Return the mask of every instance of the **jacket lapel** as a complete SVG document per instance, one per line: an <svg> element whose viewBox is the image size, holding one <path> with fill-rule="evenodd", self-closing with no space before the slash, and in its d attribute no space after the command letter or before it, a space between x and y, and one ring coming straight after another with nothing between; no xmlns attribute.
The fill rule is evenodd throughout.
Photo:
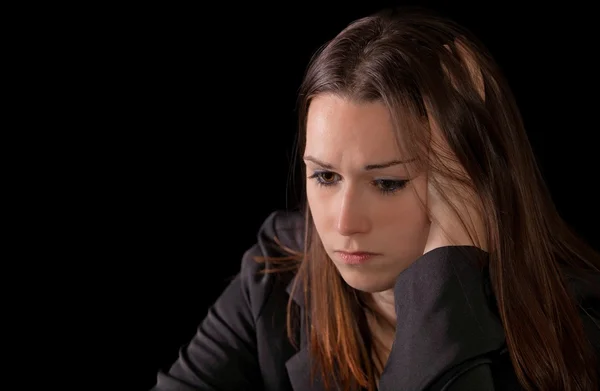
<svg viewBox="0 0 600 391"><path fill-rule="evenodd" d="M325 391L324 382L317 376L311 381L311 363L308 345L305 308L304 303L304 296L301 290L299 289L292 293L293 279L287 287L288 294L292 295L293 301L297 304L300 309L300 323L301 325L298 339L300 342L299 346L300 350L286 361L286 367L291 385L294 391Z"/></svg>

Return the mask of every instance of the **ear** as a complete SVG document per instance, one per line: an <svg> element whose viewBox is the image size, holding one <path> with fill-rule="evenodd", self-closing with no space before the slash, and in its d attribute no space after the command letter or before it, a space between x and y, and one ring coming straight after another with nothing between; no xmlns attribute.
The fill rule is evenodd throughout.
<svg viewBox="0 0 600 391"><path fill-rule="evenodd" d="M454 41L454 47L455 47L460 60L465 67L475 88L484 102L485 100L485 87L482 74L481 69L477 63L476 58L471 49L466 46L458 37ZM452 50L448 44L443 45L448 51L452 52Z"/></svg>

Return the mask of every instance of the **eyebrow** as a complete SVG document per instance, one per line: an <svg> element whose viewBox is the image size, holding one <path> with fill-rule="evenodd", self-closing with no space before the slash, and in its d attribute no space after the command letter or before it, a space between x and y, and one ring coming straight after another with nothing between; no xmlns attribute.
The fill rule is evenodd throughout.
<svg viewBox="0 0 600 391"><path fill-rule="evenodd" d="M364 166L364 170L369 171L369 170L382 169L397 165L404 164L416 160L414 159L407 160L394 160L386 162L374 164L369 164ZM332 170L334 169L333 165L323 162L310 155L304 156L304 160L312 162L324 168Z"/></svg>

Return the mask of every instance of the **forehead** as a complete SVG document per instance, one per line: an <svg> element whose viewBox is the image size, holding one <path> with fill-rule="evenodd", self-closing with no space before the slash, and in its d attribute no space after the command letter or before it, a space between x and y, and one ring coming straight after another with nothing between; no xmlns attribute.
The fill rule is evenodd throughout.
<svg viewBox="0 0 600 391"><path fill-rule="evenodd" d="M311 102L307 117L306 140L306 151L312 155L316 154L325 159L335 160L347 155L351 155L357 159L390 158L398 158L398 147L393 125L389 111L385 105L379 101L369 102L356 102L339 96L327 94L315 97Z"/></svg>

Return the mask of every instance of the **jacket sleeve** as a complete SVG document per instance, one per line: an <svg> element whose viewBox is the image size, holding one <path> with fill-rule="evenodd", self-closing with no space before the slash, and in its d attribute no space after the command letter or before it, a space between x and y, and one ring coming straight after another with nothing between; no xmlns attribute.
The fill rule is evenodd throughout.
<svg viewBox="0 0 600 391"><path fill-rule="evenodd" d="M494 381L490 364L484 363L477 363L477 364L466 369L464 373L462 373L449 381L444 387L444 391L495 391Z"/></svg>
<svg viewBox="0 0 600 391"><path fill-rule="evenodd" d="M394 289L397 323L395 340L379 384L382 391L404 390L435 391L494 391L494 379L490 368L491 359L500 352L505 342L502 324L491 309L489 296L486 291L485 274L480 266L487 257L487 253L473 246L447 246L430 251L418 259L398 277Z"/></svg>
<svg viewBox="0 0 600 391"><path fill-rule="evenodd" d="M472 359L457 366L451 370L446 371L432 386L428 388L428 391L497 391L492 366L492 361L490 357L483 356ZM521 389L519 388L509 388L512 390ZM502 388L504 391L506 388Z"/></svg>
<svg viewBox="0 0 600 391"><path fill-rule="evenodd" d="M233 280L210 308L207 315L199 326L195 335L189 344L180 350L179 357L167 373L159 372L156 385L150 391L198 391L255 390L261 389L260 371L258 366L254 319L252 311L252 298L246 282L252 278L247 275L257 269L250 266L253 261L252 255L257 255L254 247L244 255L241 272Z"/></svg>

